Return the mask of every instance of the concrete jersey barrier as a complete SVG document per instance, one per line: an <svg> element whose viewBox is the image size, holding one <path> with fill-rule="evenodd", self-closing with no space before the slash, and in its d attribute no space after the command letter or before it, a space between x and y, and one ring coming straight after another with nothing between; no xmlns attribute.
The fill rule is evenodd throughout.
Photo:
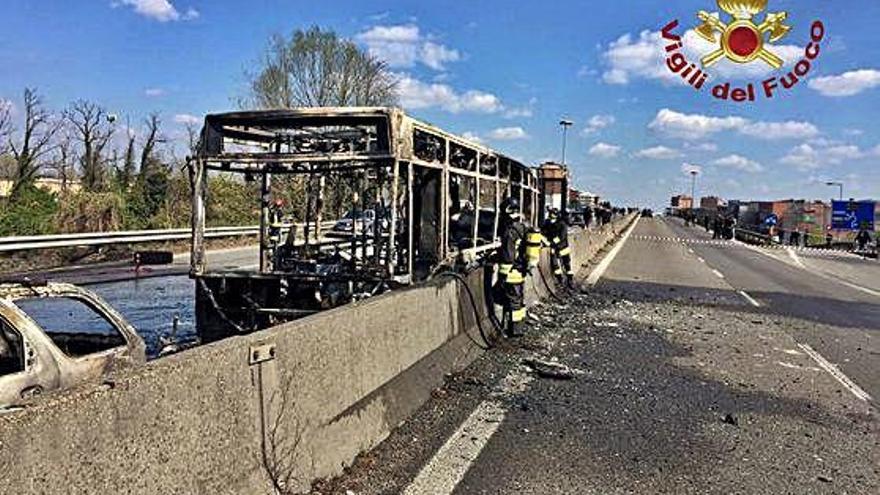
<svg viewBox="0 0 880 495"><path fill-rule="evenodd" d="M253 334L231 338L149 363L145 367L115 375L105 383L44 398L26 409L0 415L0 493L31 494L61 493L200 494L239 494L272 493L273 485L304 490L314 478L338 475L360 453L374 447L430 397L431 391L442 384L445 374L463 369L481 353L468 336L478 335L474 312L457 281L443 279L342 307ZM578 267L589 260L635 219L632 214L598 230L572 231L573 263ZM548 295L540 280L527 284L527 301ZM474 294L483 295L483 274L478 269L467 277ZM546 251L541 261L545 275L551 273Z"/></svg>

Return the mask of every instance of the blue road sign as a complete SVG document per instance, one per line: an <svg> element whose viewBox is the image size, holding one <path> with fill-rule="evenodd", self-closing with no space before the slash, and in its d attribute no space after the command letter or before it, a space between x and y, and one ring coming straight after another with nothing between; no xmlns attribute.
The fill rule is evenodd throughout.
<svg viewBox="0 0 880 495"><path fill-rule="evenodd" d="M770 226L774 226L778 224L778 218L776 214L771 214L767 216L764 220L764 224Z"/></svg>
<svg viewBox="0 0 880 495"><path fill-rule="evenodd" d="M874 231L875 215L875 202L871 201L832 201L832 228L835 229L856 231L866 227L869 231Z"/></svg>

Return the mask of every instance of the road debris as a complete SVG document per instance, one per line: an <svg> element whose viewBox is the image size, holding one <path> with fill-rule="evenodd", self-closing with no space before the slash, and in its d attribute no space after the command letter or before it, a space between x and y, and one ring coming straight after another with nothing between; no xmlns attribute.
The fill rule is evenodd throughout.
<svg viewBox="0 0 880 495"><path fill-rule="evenodd" d="M526 358L523 362L533 370L539 377L562 380L568 380L573 379L575 374L573 370L566 365L556 362L543 360L535 358Z"/></svg>

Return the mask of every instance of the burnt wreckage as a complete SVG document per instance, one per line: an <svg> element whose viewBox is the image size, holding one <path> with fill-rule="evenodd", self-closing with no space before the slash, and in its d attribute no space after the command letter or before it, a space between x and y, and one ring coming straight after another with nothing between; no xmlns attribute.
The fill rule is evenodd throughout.
<svg viewBox="0 0 880 495"><path fill-rule="evenodd" d="M417 120L394 108L310 108L304 109L215 114L206 116L198 154L190 159L193 190L193 232L191 275L196 281L196 315L200 338L206 342L256 330L427 279L441 267L456 259L478 260L495 250L499 220L499 203L508 196L519 198L524 217L534 225L538 208L537 176L534 170L497 152ZM210 269L206 259L205 232L209 208L224 208L211 203L209 181L222 177L250 187L260 210L259 271Z"/></svg>

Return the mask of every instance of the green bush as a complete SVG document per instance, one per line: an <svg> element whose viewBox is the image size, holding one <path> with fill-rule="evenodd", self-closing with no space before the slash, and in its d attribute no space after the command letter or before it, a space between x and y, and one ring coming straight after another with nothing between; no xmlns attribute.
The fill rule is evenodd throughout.
<svg viewBox="0 0 880 495"><path fill-rule="evenodd" d="M101 232L119 230L127 227L126 216L126 205L124 197L114 192L92 192L83 190L78 192L64 195L58 201L58 208L54 221L58 232L70 233L87 232Z"/></svg>
<svg viewBox="0 0 880 495"><path fill-rule="evenodd" d="M206 221L209 226L229 226L252 225L259 223L260 215L260 208L259 189L256 183L247 183L226 176L211 177L208 182L208 192L206 202Z"/></svg>
<svg viewBox="0 0 880 495"><path fill-rule="evenodd" d="M17 192L15 198L9 198L0 202L0 236L13 236L50 234L55 232L54 217L58 209L58 205L55 194L46 191L32 186L25 186Z"/></svg>

